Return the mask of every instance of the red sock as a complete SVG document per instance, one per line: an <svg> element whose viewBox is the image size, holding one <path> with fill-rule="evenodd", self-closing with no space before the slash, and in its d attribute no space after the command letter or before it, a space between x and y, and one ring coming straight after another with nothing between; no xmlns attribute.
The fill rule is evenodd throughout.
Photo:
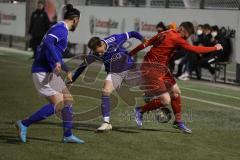
<svg viewBox="0 0 240 160"><path fill-rule="evenodd" d="M144 113L148 111L154 110L161 107L162 107L166 106L162 104L160 100L161 99L154 99L152 100L143 106L141 108L141 112Z"/></svg>
<svg viewBox="0 0 240 160"><path fill-rule="evenodd" d="M172 97L171 102L172 109L174 113L175 117L175 121L180 122L178 121L182 121L181 108L181 99L180 94L178 97L173 99Z"/></svg>

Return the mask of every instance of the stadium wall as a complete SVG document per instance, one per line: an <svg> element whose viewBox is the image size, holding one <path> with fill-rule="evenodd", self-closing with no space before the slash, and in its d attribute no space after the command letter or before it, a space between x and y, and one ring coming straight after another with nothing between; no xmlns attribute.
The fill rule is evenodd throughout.
<svg viewBox="0 0 240 160"><path fill-rule="evenodd" d="M240 28L239 19L240 13L239 11L221 10L211 10L189 9L181 9L147 8L133 8L111 7L104 7L82 6L74 6L81 11L81 20L76 32L70 35L70 42L77 43L86 44L90 37L95 36L105 37L111 34L124 32L133 30L140 31L145 37L150 37L156 34L155 26L160 20L168 24L172 22L179 24L183 21L191 21L196 24L198 23L201 24L209 23L210 25L214 25L223 26L232 29L236 31L236 36L232 39L234 48L234 53L231 59L235 62L240 63L240 55L237 53L240 53L240 33L239 35ZM62 12L59 12L59 18L61 18ZM131 43L135 44L136 40Z"/></svg>

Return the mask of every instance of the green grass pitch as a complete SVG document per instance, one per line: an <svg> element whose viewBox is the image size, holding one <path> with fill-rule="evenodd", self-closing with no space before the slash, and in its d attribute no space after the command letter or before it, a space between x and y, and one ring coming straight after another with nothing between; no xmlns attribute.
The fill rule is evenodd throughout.
<svg viewBox="0 0 240 160"><path fill-rule="evenodd" d="M61 121L55 116L44 121L31 126L28 131L28 142L22 145L17 138L16 130L13 123L17 120L27 116L47 102L38 95L33 85L30 71L31 63L28 56L0 50L0 123L0 160L40 160L44 159L93 160L210 160L239 160L240 156L240 89L231 87L218 87L209 83L205 83L193 81L187 82L179 82L183 97L182 102L184 119L194 132L190 135L185 135L176 130L171 127L171 122L165 124L161 124L151 121L151 115L143 125L143 129L137 129L131 114L134 106L129 106L115 94L118 105L112 113L112 119L113 131L108 133L98 134L93 132L101 123L101 116L91 120L77 123L74 124L74 133L86 141L85 145L67 144L61 144L62 134ZM75 97L74 110L81 112L86 111L94 106L99 108L100 104L99 98L94 97L79 96ZM101 96L101 92L102 81L97 80L96 82L84 84L85 86L97 89L97 97ZM83 87L81 77L76 84ZM105 75L102 73L98 75L98 79L103 79ZM81 92L87 94L92 91L87 89ZM137 102L141 105L142 101L140 97ZM94 70L93 66L90 70ZM76 90L82 88L74 88Z"/></svg>

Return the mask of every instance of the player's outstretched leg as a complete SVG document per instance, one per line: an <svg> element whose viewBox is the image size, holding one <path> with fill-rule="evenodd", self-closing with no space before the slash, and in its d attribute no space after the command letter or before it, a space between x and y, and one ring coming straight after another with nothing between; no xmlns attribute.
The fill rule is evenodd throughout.
<svg viewBox="0 0 240 160"><path fill-rule="evenodd" d="M136 107L135 110L135 120L137 124L138 127L142 127L142 124L143 114L146 112L154 110L158 108L164 107L170 103L170 95L168 93L164 93L156 99L153 99L149 102L144 105L145 106L140 107Z"/></svg>
<svg viewBox="0 0 240 160"><path fill-rule="evenodd" d="M24 143L26 142L27 130L28 127L32 124L45 119L50 116L54 114L54 105L50 103L44 106L36 112L31 115L31 116L21 121L22 120L17 121L15 126L16 126L20 140Z"/></svg>

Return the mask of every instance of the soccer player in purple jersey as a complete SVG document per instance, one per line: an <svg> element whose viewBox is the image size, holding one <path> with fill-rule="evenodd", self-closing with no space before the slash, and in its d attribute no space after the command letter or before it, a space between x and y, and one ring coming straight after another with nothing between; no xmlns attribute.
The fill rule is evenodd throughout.
<svg viewBox="0 0 240 160"><path fill-rule="evenodd" d="M32 66L32 71L33 81L38 93L47 99L49 103L45 105L26 119L17 121L16 125L20 139L24 143L26 142L27 132L28 127L32 124L45 119L50 116L54 114L61 115L63 122L63 143L84 143L84 141L77 137L73 135L72 130L72 121L73 117L72 108L72 101L73 99L61 77L59 75L63 69L67 73L67 77L70 81L72 77L71 73L64 63L62 58L62 54L67 47L69 31L74 31L79 23L80 17L80 11L76 9L70 4L66 5L66 10L64 14L64 20L51 27L46 34L37 50L37 54Z"/></svg>
<svg viewBox="0 0 240 160"><path fill-rule="evenodd" d="M88 44L88 48L91 49L90 53L85 57L84 61L78 68L72 78L73 83L78 77L85 69L87 66L97 60L102 61L105 67L105 71L107 72L107 76L104 82L102 97L102 102L101 107L102 111L103 121L102 125L96 130L99 132L108 131L112 129L112 125L110 123L110 95L115 89L119 88L123 80L124 80L128 77L129 71L133 68L134 62L131 56L123 45L129 38L135 38L141 41L145 41L142 35L134 31L130 31L132 32L128 32L120 34L114 34L108 37L101 39L98 37L94 37L89 40Z"/></svg>

